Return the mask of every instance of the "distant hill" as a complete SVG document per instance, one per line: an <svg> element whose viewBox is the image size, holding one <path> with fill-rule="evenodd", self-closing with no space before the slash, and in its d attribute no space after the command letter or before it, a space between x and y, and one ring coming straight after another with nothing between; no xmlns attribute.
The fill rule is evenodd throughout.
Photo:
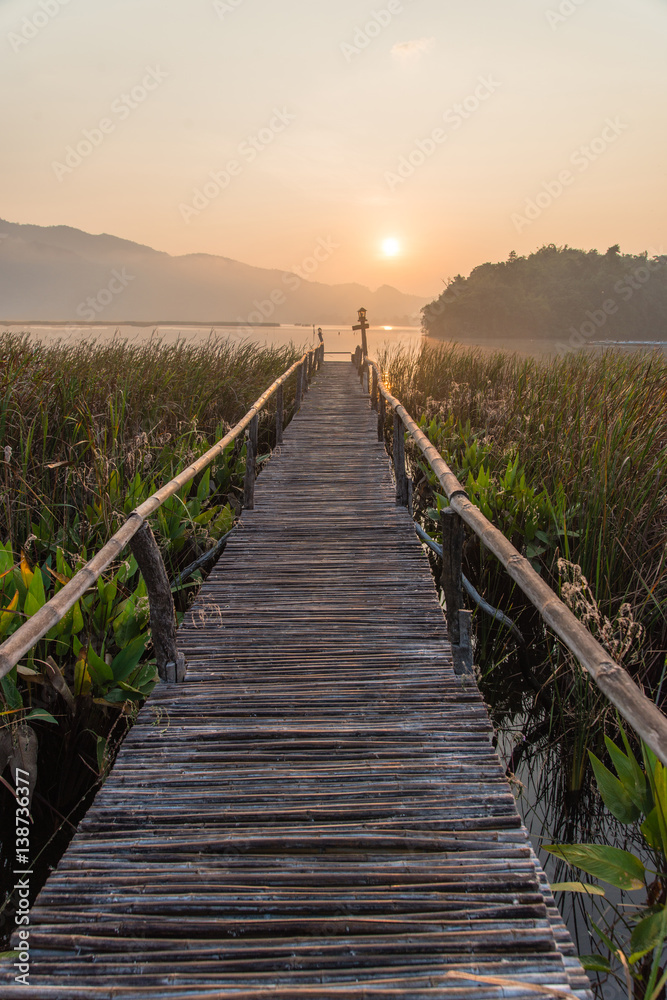
<svg viewBox="0 0 667 1000"><path fill-rule="evenodd" d="M464 340L471 335L495 338L500 347L518 337L542 338L558 342L566 349L579 347L590 340L667 341L667 256L661 253L622 254L617 244L603 254L550 244L525 257L511 253L507 261L475 267L467 279L457 274L438 299L423 308L424 325L429 335Z"/></svg>
<svg viewBox="0 0 667 1000"><path fill-rule="evenodd" d="M205 254L174 256L112 235L93 235L67 226L47 227L0 222L0 321L135 321L152 322L176 320L207 323L240 322L313 323L349 325L360 305L366 307L373 324L418 323L425 300L385 285L373 292L359 284L328 285L291 272L253 267L224 257ZM322 256L328 251L323 243Z"/></svg>

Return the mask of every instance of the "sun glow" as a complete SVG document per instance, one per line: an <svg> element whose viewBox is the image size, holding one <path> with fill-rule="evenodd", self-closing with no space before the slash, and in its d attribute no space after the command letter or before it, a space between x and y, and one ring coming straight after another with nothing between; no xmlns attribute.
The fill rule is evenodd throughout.
<svg viewBox="0 0 667 1000"><path fill-rule="evenodd" d="M392 236L383 240L382 248L385 256L390 257L398 255L400 251L400 244L398 240Z"/></svg>

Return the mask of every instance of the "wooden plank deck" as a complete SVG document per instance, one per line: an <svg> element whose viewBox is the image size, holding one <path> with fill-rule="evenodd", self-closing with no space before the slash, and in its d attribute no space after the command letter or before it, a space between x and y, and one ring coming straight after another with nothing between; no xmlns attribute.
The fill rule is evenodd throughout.
<svg viewBox="0 0 667 1000"><path fill-rule="evenodd" d="M285 436L285 442L257 482L255 510L246 513L178 637L190 665L185 686L159 688L141 712L105 785L32 910L30 989L0 977L2 998L196 998L206 1000L409 998L589 997L587 982L537 863L491 743L491 726L475 684L457 679L430 571L406 510L395 506L390 468L351 364L326 362Z"/></svg>

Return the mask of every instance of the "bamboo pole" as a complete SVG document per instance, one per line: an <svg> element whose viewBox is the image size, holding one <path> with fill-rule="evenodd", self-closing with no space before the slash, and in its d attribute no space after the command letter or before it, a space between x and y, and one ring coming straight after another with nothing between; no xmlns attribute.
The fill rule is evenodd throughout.
<svg viewBox="0 0 667 1000"><path fill-rule="evenodd" d="M396 505L406 507L408 506L408 487L405 462L405 446L403 429L403 425L398 415L395 412L394 419L393 452L394 466L396 482Z"/></svg>
<svg viewBox="0 0 667 1000"><path fill-rule="evenodd" d="M157 491L130 514L127 520L95 556L52 598L0 646L0 679L8 674L48 631L55 626L119 556L143 524L145 519L155 512L166 500L177 493L224 452L225 448L243 433L254 417L262 410L277 391L302 365L304 358L300 358L262 394L245 415L230 431L202 456Z"/></svg>
<svg viewBox="0 0 667 1000"><path fill-rule="evenodd" d="M295 413L299 411L301 407L303 393L302 384L302 375L303 371L301 363L297 368L296 373L295 405Z"/></svg>
<svg viewBox="0 0 667 1000"><path fill-rule="evenodd" d="M276 444L280 445L283 441L284 404L284 391L282 383L278 388L276 394Z"/></svg>
<svg viewBox="0 0 667 1000"><path fill-rule="evenodd" d="M256 475L256 463L258 448L259 415L255 415L250 424L248 432L246 450L246 463L244 483L244 508L248 510L254 509L254 495Z"/></svg>
<svg viewBox="0 0 667 1000"><path fill-rule="evenodd" d="M451 642L456 645L460 645L460 628L459 613L463 606L462 575L462 555L464 536L463 521L450 506L441 512L441 526L443 539L442 552L441 586L445 597L448 630Z"/></svg>
<svg viewBox="0 0 667 1000"><path fill-rule="evenodd" d="M174 602L167 573L161 553L149 524L145 521L129 543L146 584L149 600L151 634L160 678L167 683L181 683L185 678L186 665L184 655L178 652L176 641L176 618Z"/></svg>
<svg viewBox="0 0 667 1000"><path fill-rule="evenodd" d="M380 370L370 360L378 372L380 392L433 469L453 508L501 563L548 624L591 676L599 688L661 761L667 767L667 718L639 688L624 668L615 661L532 567L530 563L482 513L469 499L464 488L442 457L400 402L383 385Z"/></svg>
<svg viewBox="0 0 667 1000"><path fill-rule="evenodd" d="M377 371L373 366L372 371L371 403L372 410L378 411L378 380Z"/></svg>

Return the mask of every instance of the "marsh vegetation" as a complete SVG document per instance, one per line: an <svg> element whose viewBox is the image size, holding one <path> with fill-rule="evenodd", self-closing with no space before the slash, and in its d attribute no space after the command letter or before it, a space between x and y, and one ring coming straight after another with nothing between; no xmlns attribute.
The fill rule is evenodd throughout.
<svg viewBox="0 0 667 1000"><path fill-rule="evenodd" d="M225 434L263 391L301 355L294 347L266 348L214 339L197 345L150 340L135 345L123 341L46 344L7 334L0 341L0 641L8 637L70 579L105 542L136 506ZM32 844L36 891L51 862L60 855L108 768L130 723L157 678L149 634L149 612L146 587L129 549L15 670L0 681L0 841L6 848L0 858L0 934L11 930L10 863L12 787L1 775L14 747L30 733L35 735L37 782L32 803ZM202 569L176 585L181 572L229 531L241 507L246 445L240 440L196 480L160 508L151 523L172 581L178 617L182 616L202 581ZM260 456L273 447L273 420L266 412L260 424ZM293 405L290 385L285 398L287 419Z"/></svg>
<svg viewBox="0 0 667 1000"><path fill-rule="evenodd" d="M667 636L667 366L662 356L610 353L542 360L445 344L416 353L396 352L380 359L393 392L416 418L485 515L499 527L653 700L664 707ZM609 738L622 747L617 715L556 636L549 632L531 605L474 535L464 545L464 571L478 591L517 623L527 642L524 649L509 631L476 612L476 654L480 684L497 729L499 748L518 792L520 809L538 842L600 842L649 847L637 823L623 825L606 806L594 777L590 753L611 767ZM439 540L438 512L446 502L429 467L412 451L415 515L433 539ZM554 879L579 879L580 871L564 872L549 864ZM589 940L579 940L580 950L591 951ZM629 738L641 761L636 740Z"/></svg>

